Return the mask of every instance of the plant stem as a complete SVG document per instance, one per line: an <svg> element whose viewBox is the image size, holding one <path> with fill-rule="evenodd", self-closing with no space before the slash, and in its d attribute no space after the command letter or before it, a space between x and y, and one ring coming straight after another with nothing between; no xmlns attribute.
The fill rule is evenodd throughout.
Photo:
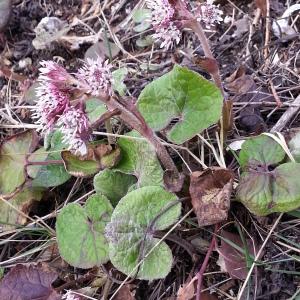
<svg viewBox="0 0 300 300"><path fill-rule="evenodd" d="M59 165L64 164L63 160L48 160L46 161L28 161L25 166L28 167L26 166L35 165L39 166L46 165Z"/></svg>
<svg viewBox="0 0 300 300"><path fill-rule="evenodd" d="M187 23L187 27L188 26L194 31L198 38L200 42L206 57L216 61L211 50L208 39L207 38L200 23L196 20ZM223 88L222 81L220 75L218 64L216 62L216 67L215 71L212 72L211 75L215 83L219 88L220 89L223 96L225 99L225 93Z"/></svg>
<svg viewBox="0 0 300 300"><path fill-rule="evenodd" d="M214 250L216 242L216 237L214 233L211 242L209 248L207 252L204 260L199 271L196 276L197 276L198 280L196 298L196 300L201 300L201 294L203 278L203 275L206 269L210 258L213 250ZM217 232L218 228L218 224L216 224L215 227L215 233Z"/></svg>
<svg viewBox="0 0 300 300"><path fill-rule="evenodd" d="M109 97L99 97L99 99L107 105L108 109L112 111L118 110L120 113L119 117L130 126L137 131L151 143L154 147L158 157L162 164L166 170L172 170L175 176L178 175L179 177L179 173L177 168L166 149L157 136L153 131L146 123L146 122L142 116L137 110L136 107L131 104L125 105L126 102L122 103L115 97Z"/></svg>

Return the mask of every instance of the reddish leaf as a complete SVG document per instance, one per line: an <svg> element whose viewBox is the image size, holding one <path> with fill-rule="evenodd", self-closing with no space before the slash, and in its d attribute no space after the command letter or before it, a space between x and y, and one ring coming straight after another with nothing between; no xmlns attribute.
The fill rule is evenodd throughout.
<svg viewBox="0 0 300 300"><path fill-rule="evenodd" d="M134 294L133 293L130 289L130 285L127 284L122 287L114 298L116 300L135 300Z"/></svg>
<svg viewBox="0 0 300 300"><path fill-rule="evenodd" d="M16 266L1 280L0 285L0 293L1 299L10 300L56 300L61 299L57 292L53 289L51 285L53 281L57 278L57 274L53 271L45 264L40 263L37 265L30 265L28 266L20 264Z"/></svg>
<svg viewBox="0 0 300 300"><path fill-rule="evenodd" d="M232 190L233 178L233 174L230 170L214 167L201 172L197 171L192 173L189 191L192 199L192 204L197 217L199 226L205 226L215 224L227 219L228 211L230 204L230 198Z"/></svg>
<svg viewBox="0 0 300 300"><path fill-rule="evenodd" d="M220 265L221 269L229 273L230 276L238 279L243 280L247 277L248 270L246 262L245 254L236 249L223 239L221 241L221 246L217 248L219 255L219 259L218 264ZM246 249L239 235L224 231L222 231L221 236L230 241L237 246L244 250ZM253 244L251 240L247 239L246 241L249 255L255 256Z"/></svg>

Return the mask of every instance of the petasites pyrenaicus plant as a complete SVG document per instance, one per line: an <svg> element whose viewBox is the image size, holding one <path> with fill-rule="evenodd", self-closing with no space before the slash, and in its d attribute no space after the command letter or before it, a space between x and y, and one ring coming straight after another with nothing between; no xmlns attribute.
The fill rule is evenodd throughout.
<svg viewBox="0 0 300 300"><path fill-rule="evenodd" d="M299 182L300 170L300 164L295 162L284 162L286 155L283 149L275 140L265 135L261 135L247 140L243 145L239 157L240 163L243 172L237 190L237 199L243 203L253 214L260 216L264 216L274 212L285 212L293 210L300 206L300 186Z"/></svg>

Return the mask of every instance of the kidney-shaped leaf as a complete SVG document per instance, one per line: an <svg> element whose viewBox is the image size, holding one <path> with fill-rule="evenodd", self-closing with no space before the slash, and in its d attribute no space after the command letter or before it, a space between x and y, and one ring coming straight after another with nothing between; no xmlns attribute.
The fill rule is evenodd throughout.
<svg viewBox="0 0 300 300"><path fill-rule="evenodd" d="M72 203L62 209L57 218L56 226L57 240L60 254L70 265L82 268L90 268L108 261L108 246L107 241L104 235L104 230L106 225L110 220L111 214L113 209L109 201L105 196L96 194L89 197L84 207L82 207L78 204Z"/></svg>
<svg viewBox="0 0 300 300"><path fill-rule="evenodd" d="M180 144L190 139L203 130L218 121L221 115L222 107L222 96L219 89L211 82L207 80L195 72L183 67L176 65L173 70L147 85L140 95L138 101L138 108L151 128L158 131L167 127L174 118L180 119L167 134L169 140L175 143Z"/></svg>
<svg viewBox="0 0 300 300"><path fill-rule="evenodd" d="M242 146L242 150L240 151L239 160L241 166L243 167L249 164L261 164L268 165L280 163L284 158L286 154L283 149L275 140L268 136L264 135L260 135L245 141Z"/></svg>
<svg viewBox="0 0 300 300"><path fill-rule="evenodd" d="M96 175L94 177L94 187L97 193L105 195L109 199L113 205L116 205L121 198L126 195L130 187L135 184L137 180L135 176L130 175L119 172L113 170L107 169L102 171L101 171Z"/></svg>
<svg viewBox="0 0 300 300"><path fill-rule="evenodd" d="M118 144L121 150L121 160L115 169L127 174L135 175L138 179L137 185L138 187L154 185L159 185L163 186L163 171L157 158L156 153L154 149L147 141L138 139L132 139L123 137L118 140ZM140 138L140 135L136 132L133 131L127 134L127 136L135 138L135 137Z"/></svg>
<svg viewBox="0 0 300 300"><path fill-rule="evenodd" d="M182 204L175 202L176 196L157 186L148 186L132 191L122 198L116 207L112 215L111 221L107 226L105 232L109 242L109 254L111 261L116 268L124 273L133 277L137 274L137 278L149 280L163 278L169 273L172 263L172 253L168 246L163 242L156 246L159 240L153 237L155 231L165 229L174 223L178 219ZM137 265L142 259L143 261L139 268L135 269ZM148 256L147 254L154 248L154 249Z"/></svg>
<svg viewBox="0 0 300 300"><path fill-rule="evenodd" d="M237 199L243 203L251 212L257 215L262 216L275 212L285 212L293 210L300 207L300 186L299 182L300 174L300 163L289 162L281 165L271 171L256 169L251 169L247 172L244 172L241 178L237 191Z"/></svg>
<svg viewBox="0 0 300 300"><path fill-rule="evenodd" d="M25 174L24 169L26 156L36 147L37 141L36 134L32 131L28 131L15 135L3 142L0 149L0 194L8 194L14 191L14 190L25 182Z"/></svg>

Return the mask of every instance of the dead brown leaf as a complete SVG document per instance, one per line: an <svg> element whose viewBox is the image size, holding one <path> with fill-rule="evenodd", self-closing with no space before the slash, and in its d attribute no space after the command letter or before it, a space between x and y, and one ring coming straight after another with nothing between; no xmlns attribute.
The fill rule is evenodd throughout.
<svg viewBox="0 0 300 300"><path fill-rule="evenodd" d="M226 239L230 241L239 247L245 250L245 247L239 235L228 232L223 230L220 235L224 238L221 241L221 245L216 249L219 254L219 258L218 263L222 270L228 272L231 277L243 280L247 277L248 271L245 255L241 252L236 249L224 240ZM249 239L246 240L248 250L250 255L255 256L253 242Z"/></svg>
<svg viewBox="0 0 300 300"><path fill-rule="evenodd" d="M193 299L196 291L195 282L196 277L191 280L189 280L185 283L178 289L177 296L176 300L189 300Z"/></svg>
<svg viewBox="0 0 300 300"><path fill-rule="evenodd" d="M52 270L45 264L40 263L37 265L24 265L20 264L15 266L0 282L0 291L1 299L10 300L57 300L61 298L57 292L53 289L51 285L53 281L57 278L57 274Z"/></svg>
<svg viewBox="0 0 300 300"><path fill-rule="evenodd" d="M191 174L190 188L189 189L192 200L192 204L197 217L199 226L205 226L215 224L227 219L228 212L230 205L230 198L232 190L233 178L233 174L230 170L216 167L214 168L210 168L202 172L198 171Z"/></svg>
<svg viewBox="0 0 300 300"><path fill-rule="evenodd" d="M116 300L135 300L135 297L133 293L130 288L130 286L131 285L127 284L123 286L122 287L119 291L114 298Z"/></svg>

